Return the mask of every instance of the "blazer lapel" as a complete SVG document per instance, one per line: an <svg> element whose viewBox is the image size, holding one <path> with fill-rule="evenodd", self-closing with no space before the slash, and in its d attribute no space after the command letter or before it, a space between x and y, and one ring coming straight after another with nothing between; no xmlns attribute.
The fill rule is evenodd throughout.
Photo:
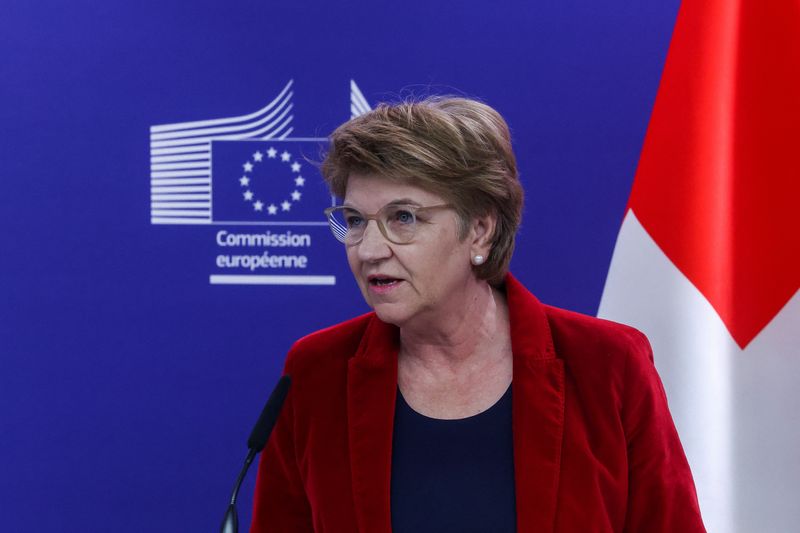
<svg viewBox="0 0 800 533"><path fill-rule="evenodd" d="M355 356L349 361L347 395L348 428L351 474L356 517L359 531L363 533L391 532L390 499L391 456L393 425L397 384L397 358L399 338L397 328L382 322L373 315Z"/></svg>
<svg viewBox="0 0 800 533"><path fill-rule="evenodd" d="M551 333L543 307L516 279L508 274L506 286L510 318L513 356L512 411L517 521L517 528L519 532L552 531L555 523L564 420L564 362L556 357Z"/></svg>

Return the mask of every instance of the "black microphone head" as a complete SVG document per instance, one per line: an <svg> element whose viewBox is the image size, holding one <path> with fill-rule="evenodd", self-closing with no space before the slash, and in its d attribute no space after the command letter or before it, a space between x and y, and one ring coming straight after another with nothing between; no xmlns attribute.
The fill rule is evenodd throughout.
<svg viewBox="0 0 800 533"><path fill-rule="evenodd" d="M283 375L278 382L271 394L248 439L248 448L258 453L262 451L266 444L273 428L277 420L291 383L291 379L289 375Z"/></svg>

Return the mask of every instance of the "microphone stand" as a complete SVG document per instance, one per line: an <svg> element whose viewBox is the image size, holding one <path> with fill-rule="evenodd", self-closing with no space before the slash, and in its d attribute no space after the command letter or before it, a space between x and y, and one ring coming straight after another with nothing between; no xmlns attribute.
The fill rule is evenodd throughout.
<svg viewBox="0 0 800 533"><path fill-rule="evenodd" d="M238 517L236 507L236 502L240 488L247 471L257 454L263 450L276 423L291 383L290 375L284 375L279 380L269 397L248 439L248 452L243 466L235 483L231 498L221 526L221 533L238 533Z"/></svg>
<svg viewBox="0 0 800 533"><path fill-rule="evenodd" d="M258 452L254 449L250 448L247 455L242 469L235 483L229 505L224 517L221 528L221 533L238 533L238 518L236 506L236 502L241 485L248 469Z"/></svg>

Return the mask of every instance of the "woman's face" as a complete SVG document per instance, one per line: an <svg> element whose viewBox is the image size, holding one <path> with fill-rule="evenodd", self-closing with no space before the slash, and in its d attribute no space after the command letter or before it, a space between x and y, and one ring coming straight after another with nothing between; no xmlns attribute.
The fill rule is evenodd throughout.
<svg viewBox="0 0 800 533"><path fill-rule="evenodd" d="M348 262L365 299L382 321L401 326L408 325L412 321L418 325L437 319L437 313L447 313L450 306L459 305L459 295L469 283L475 280L470 261L471 254L481 252L472 250L476 230L471 228L465 240L459 239L459 226L456 212L451 209L435 209L419 215L413 242L405 244L396 244L389 241L382 235L375 221L368 221L362 242L347 246ZM375 213L389 203L404 203L426 207L448 203L442 197L412 185L398 183L370 175L350 175L343 203L365 214Z"/></svg>

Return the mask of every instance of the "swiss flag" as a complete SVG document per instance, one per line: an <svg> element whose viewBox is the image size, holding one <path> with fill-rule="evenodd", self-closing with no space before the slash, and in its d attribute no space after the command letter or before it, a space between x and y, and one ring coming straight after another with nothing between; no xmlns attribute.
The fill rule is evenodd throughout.
<svg viewBox="0 0 800 533"><path fill-rule="evenodd" d="M684 0L681 6L626 213L614 253L598 315L634 325L649 335L693 472L707 529L714 532L796 531L800 520L800 309L800 17L800 0Z"/></svg>

